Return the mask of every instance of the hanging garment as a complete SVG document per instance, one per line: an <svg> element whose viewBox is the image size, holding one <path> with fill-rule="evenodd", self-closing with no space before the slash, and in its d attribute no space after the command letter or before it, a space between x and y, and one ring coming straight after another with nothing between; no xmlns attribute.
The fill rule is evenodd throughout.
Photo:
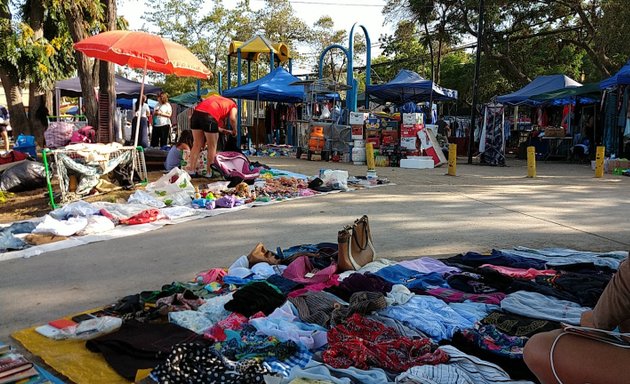
<svg viewBox="0 0 630 384"><path fill-rule="evenodd" d="M480 139L480 143L479 152L482 153L481 160L482 164L497 166L501 166L505 165L505 131L504 133L505 119L504 117L505 109L501 104L495 105L486 105L484 109L484 116L482 132Z"/></svg>

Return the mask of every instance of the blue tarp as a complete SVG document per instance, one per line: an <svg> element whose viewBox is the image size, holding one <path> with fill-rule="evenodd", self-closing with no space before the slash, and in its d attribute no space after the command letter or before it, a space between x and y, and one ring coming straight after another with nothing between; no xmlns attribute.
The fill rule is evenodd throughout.
<svg viewBox="0 0 630 384"><path fill-rule="evenodd" d="M281 67L278 67L267 75L257 80L241 86L227 90L222 93L224 97L253 100L281 102L294 103L304 101L304 85L289 85L300 80Z"/></svg>
<svg viewBox="0 0 630 384"><path fill-rule="evenodd" d="M130 80L118 75L115 75L115 82L116 94L117 96L138 97L140 92L141 83ZM82 96L82 91L80 81L78 77L68 79L55 82L55 87L60 89L62 96L77 97ZM144 94L157 96L161 92L161 88L147 84L145 84Z"/></svg>
<svg viewBox="0 0 630 384"><path fill-rule="evenodd" d="M456 100L458 96L457 91L449 89L443 88L429 80L423 78L418 74L412 71L406 70L400 70L393 80L384 84L368 86L366 92L372 97L378 98L380 100L392 102L400 105L410 101L415 102L428 101L432 99L434 101L441 101Z"/></svg>
<svg viewBox="0 0 630 384"><path fill-rule="evenodd" d="M609 78L600 82L600 89L605 89L613 87L620 85L626 85L630 84L630 61L628 61L616 74Z"/></svg>
<svg viewBox="0 0 630 384"><path fill-rule="evenodd" d="M188 92L169 98L170 102L182 105L188 107L192 107L196 105L200 101L197 96L197 90ZM216 91L204 88L200 90L200 95L205 96L211 93L217 93Z"/></svg>
<svg viewBox="0 0 630 384"><path fill-rule="evenodd" d="M535 104L539 104L539 101L533 102L530 98L544 93L551 92L562 89L583 86L580 83L564 75L546 75L537 77L529 84L515 92L497 97L498 102L506 104L524 104L528 103Z"/></svg>

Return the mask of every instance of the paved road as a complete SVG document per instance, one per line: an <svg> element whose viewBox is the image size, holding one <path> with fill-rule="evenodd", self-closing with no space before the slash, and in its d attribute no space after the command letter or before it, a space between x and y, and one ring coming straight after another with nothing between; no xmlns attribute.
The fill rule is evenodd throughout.
<svg viewBox="0 0 630 384"><path fill-rule="evenodd" d="M28 259L12 260L0 263L0 340L8 341L9 333L69 314L107 304L125 295L149 289L159 289L162 284L178 280L190 280L198 271L212 267L228 266L236 257L246 253L260 240L271 248L326 241L336 241L337 230L363 214L369 215L378 256L392 258L428 256L445 257L471 250L482 251L519 245L537 248L554 246L597 251L630 249L630 240L627 219L630 215L628 196L630 177L606 175L604 179L595 179L589 166L573 164L538 163L538 178L526 179L527 168L525 162L510 160L508 167L490 167L458 164L458 177L445 176L445 168L429 170L378 169L379 176L387 177L397 185L352 192L335 194L251 209L163 228L149 233L45 254ZM317 174L319 168L333 165L285 158L263 158L259 160L275 167L312 175ZM365 174L365 168L348 164L334 164L339 168L346 168L354 175Z"/></svg>

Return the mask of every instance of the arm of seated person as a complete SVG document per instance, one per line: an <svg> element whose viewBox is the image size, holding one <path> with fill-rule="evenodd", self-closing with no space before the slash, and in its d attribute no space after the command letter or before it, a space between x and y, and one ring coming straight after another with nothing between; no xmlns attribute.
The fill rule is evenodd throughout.
<svg viewBox="0 0 630 384"><path fill-rule="evenodd" d="M605 289L592 312L592 319L593 325L597 328L611 330L619 326L622 332L630 332L630 263L627 258L620 265L618 270L608 284Z"/></svg>

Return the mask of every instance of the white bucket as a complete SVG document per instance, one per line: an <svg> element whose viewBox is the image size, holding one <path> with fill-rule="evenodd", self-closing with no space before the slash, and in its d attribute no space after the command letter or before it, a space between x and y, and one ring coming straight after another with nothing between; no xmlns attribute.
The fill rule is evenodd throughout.
<svg viewBox="0 0 630 384"><path fill-rule="evenodd" d="M365 164L366 158L365 148L363 147L358 147L354 146L352 150L352 161L353 161L355 165L360 165Z"/></svg>
<svg viewBox="0 0 630 384"><path fill-rule="evenodd" d="M360 148L364 148L365 146L365 140L354 140L354 146L355 148L359 147Z"/></svg>

